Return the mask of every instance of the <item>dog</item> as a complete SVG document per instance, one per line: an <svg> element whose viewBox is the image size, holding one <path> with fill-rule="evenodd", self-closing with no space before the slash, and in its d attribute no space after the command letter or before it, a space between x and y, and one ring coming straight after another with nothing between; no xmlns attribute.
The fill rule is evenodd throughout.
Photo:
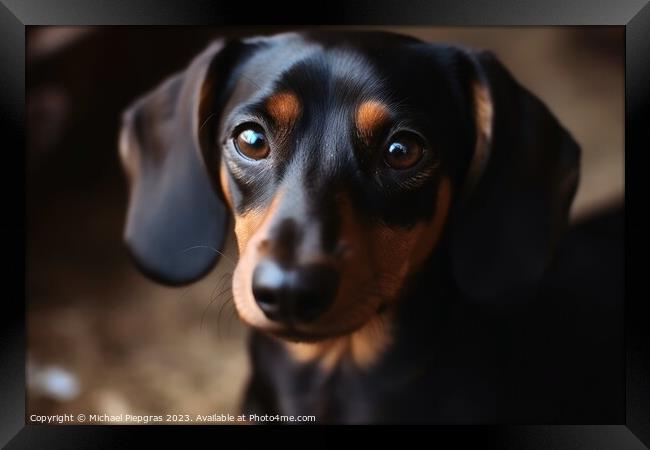
<svg viewBox="0 0 650 450"><path fill-rule="evenodd" d="M240 253L231 285L238 316L252 328L250 347L252 374L242 409L248 414L315 415L319 422L350 423L413 422L479 422L544 420L558 410L564 376L553 371L553 358L524 335L548 335L550 323L536 321L535 299L567 227L569 210L578 184L580 148L543 102L519 84L494 54L453 45L430 44L407 36L381 32L305 32L215 41L183 70L131 105L124 113L120 138L120 156L129 181L130 197L124 239L137 266L152 279L171 285L187 284L204 276L217 262L231 223ZM553 379L557 389L545 385Z"/></svg>

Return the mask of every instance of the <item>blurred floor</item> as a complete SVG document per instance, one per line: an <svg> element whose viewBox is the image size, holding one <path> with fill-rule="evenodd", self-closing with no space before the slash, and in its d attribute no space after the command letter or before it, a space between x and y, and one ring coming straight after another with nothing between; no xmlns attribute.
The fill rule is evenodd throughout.
<svg viewBox="0 0 650 450"><path fill-rule="evenodd" d="M119 113L132 99L148 90L165 76L184 67L194 54L218 33L255 34L258 30L226 30L153 27L148 29L120 27L57 30L31 27L28 36L28 156L28 259L27 278L29 367L33 376L53 367L62 369L79 387L73 395L64 395L56 384L43 385L43 377L37 377L28 399L28 413L183 414L236 413L248 371L245 349L246 331L236 317L228 288L237 248L230 238L222 261L208 277L185 289L158 286L138 273L127 258L120 240L126 205L126 190L117 159L116 142ZM542 99L576 138L583 150L581 181L572 213L575 218L609 202L623 201L623 97L623 28L530 28L405 28L393 29L431 41L453 42L493 51L523 84Z"/></svg>

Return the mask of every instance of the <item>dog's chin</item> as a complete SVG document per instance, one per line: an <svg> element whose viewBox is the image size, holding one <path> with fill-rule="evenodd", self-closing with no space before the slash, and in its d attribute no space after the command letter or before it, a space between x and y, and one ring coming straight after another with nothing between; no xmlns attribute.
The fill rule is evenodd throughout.
<svg viewBox="0 0 650 450"><path fill-rule="evenodd" d="M364 322L356 326L339 329L335 331L323 331L313 332L286 327L288 328L270 330L262 330L277 338L287 341L297 343L316 343L348 335L363 327L368 322Z"/></svg>

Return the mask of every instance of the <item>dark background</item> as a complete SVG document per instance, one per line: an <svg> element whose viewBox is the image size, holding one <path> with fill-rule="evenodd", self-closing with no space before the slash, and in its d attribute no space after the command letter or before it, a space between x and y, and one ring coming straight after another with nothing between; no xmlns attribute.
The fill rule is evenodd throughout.
<svg viewBox="0 0 650 450"><path fill-rule="evenodd" d="M27 41L27 190L28 414L76 413L187 414L236 413L248 370L244 346L245 331L226 300L231 265L226 259L202 281L186 288L174 289L158 286L141 276L130 263L120 241L127 200L126 185L117 160L117 136L120 112L133 100L173 72L182 69L214 36L267 33L281 29L225 29L186 27L100 27L29 27ZM408 28L395 29L432 41L457 42L494 51L519 80L543 100L573 134L583 149L582 176L572 215L575 221L611 203L623 203L623 29L602 27L454 28ZM622 303L609 305L613 340L622 339ZM623 360L622 347L617 345L604 346L603 358L614 366ZM232 240L224 252L234 260L237 255Z"/></svg>

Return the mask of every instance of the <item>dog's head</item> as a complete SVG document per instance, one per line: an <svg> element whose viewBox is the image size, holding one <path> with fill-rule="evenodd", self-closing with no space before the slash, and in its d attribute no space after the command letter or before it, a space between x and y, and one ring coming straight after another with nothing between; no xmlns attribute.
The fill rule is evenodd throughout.
<svg viewBox="0 0 650 450"><path fill-rule="evenodd" d="M181 73L138 101L125 113L120 149L130 182L131 196L125 238L139 266L155 279L174 284L188 283L204 275L218 259L229 219L232 215L240 256L233 278L234 300L241 319L253 326L294 340L316 340L352 332L395 304L417 270L443 246L460 289L473 298L489 298L536 282L541 276L564 226L577 183L578 147L543 104L519 85L492 55L450 46L436 46L401 36L383 33L293 34L213 43Z"/></svg>

